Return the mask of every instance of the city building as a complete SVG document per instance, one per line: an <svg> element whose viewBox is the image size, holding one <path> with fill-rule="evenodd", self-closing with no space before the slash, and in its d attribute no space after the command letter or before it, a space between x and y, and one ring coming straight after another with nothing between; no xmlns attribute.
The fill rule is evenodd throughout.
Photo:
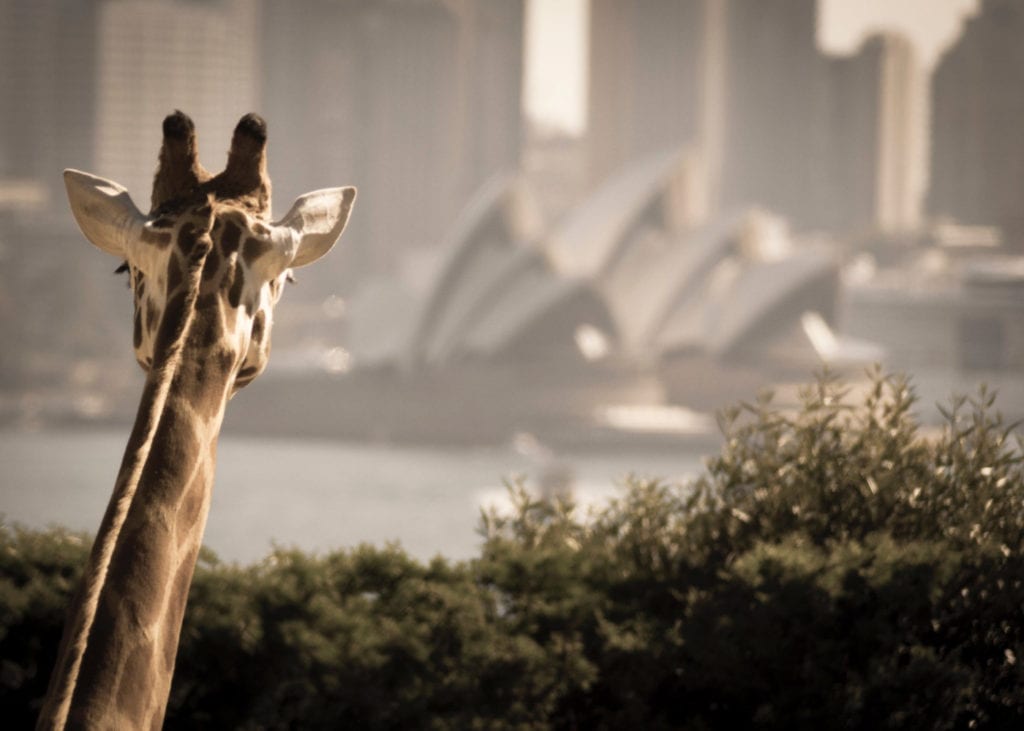
<svg viewBox="0 0 1024 731"><path fill-rule="evenodd" d="M95 163L90 171L126 186L139 207L146 211L161 141L161 121L176 108L186 111L197 125L201 160L213 173L223 168L233 129L241 115L258 108L257 43L258 11L247 0L214 0L210 2L182 2L171 0L123 0L98 4L96 33L95 116Z"/></svg>
<svg viewBox="0 0 1024 731"><path fill-rule="evenodd" d="M77 0L0 0L0 65L4 69L0 79L0 180L15 181L18 187L33 186L45 197L49 206L64 206L61 170L66 167L92 168L95 121L95 25L96 3Z"/></svg>
<svg viewBox="0 0 1024 731"><path fill-rule="evenodd" d="M831 230L848 234L899 234L914 230L918 226L925 181L925 152L924 85L911 42L903 36L889 33L875 35L864 41L853 55L828 58L828 113L826 118L827 152L824 157L825 199L817 223Z"/></svg>
<svg viewBox="0 0 1024 731"><path fill-rule="evenodd" d="M727 0L724 16L725 48L723 143L720 201L725 208L759 205L787 218L798 228L811 223L821 203L820 166L827 143L823 121L826 90L823 61L816 44L817 0Z"/></svg>
<svg viewBox="0 0 1024 731"><path fill-rule="evenodd" d="M1024 188L1024 137L1020 132L1020 121L1024 116L1024 5L1014 0L984 0L978 13L967 20L960 38L940 59L932 80L931 179L927 202L928 213L935 218L947 217L968 225L996 225L1002 227L1007 243L1019 249L1024 245L1024 209L1021 205L1021 192Z"/></svg>
<svg viewBox="0 0 1024 731"><path fill-rule="evenodd" d="M667 150L689 147L692 163L702 170L710 212L754 205L765 207L791 218L797 224L811 223L821 206L821 160L828 143L824 129L826 80L822 58L816 47L817 0L704 0L682 3L671 0L594 0L591 7L588 148L590 186L594 187L638 159Z"/></svg>
<svg viewBox="0 0 1024 731"><path fill-rule="evenodd" d="M712 41L718 36L710 26L721 19L721 0L699 0L683 3L672 0L591 0L590 22L587 143L589 184L592 188L638 159L686 144L700 146L708 129L707 118L718 80L710 61L716 60Z"/></svg>
<svg viewBox="0 0 1024 731"><path fill-rule="evenodd" d="M1001 253L994 248L985 253L931 245L886 266L879 266L867 276L855 276L845 283L839 316L844 333L869 340L884 348L884 365L889 371L911 374L924 420L944 422L934 404L948 404L955 394L975 396L980 384L986 384L990 393L999 393L998 406L1009 422L1024 417L1024 381L1020 378L1024 360L1024 257Z"/></svg>
<svg viewBox="0 0 1024 731"><path fill-rule="evenodd" d="M289 199L312 187L352 182L359 186L359 213L353 217L347 256L336 258L314 276L329 277L341 287L353 273L394 271L401 256L434 246L463 205L491 175L518 167L520 154L524 3L520 0L382 0L378 2L313 2L301 6L270 2L264 4L263 69L263 109L275 134L270 171L277 192Z"/></svg>

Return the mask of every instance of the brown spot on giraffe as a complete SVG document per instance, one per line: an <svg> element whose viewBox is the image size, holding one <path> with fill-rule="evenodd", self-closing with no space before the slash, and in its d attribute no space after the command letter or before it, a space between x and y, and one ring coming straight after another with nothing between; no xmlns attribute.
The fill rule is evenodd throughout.
<svg viewBox="0 0 1024 731"><path fill-rule="evenodd" d="M246 264L251 266L260 258L272 249L272 244L267 239L255 238L250 237L245 242L242 253L242 257Z"/></svg>
<svg viewBox="0 0 1024 731"><path fill-rule="evenodd" d="M213 349L223 337L224 331L218 306L221 299L214 293L199 298L196 303L193 326L189 333L189 344L198 349L202 350Z"/></svg>
<svg viewBox="0 0 1024 731"><path fill-rule="evenodd" d="M220 237L221 249L225 258L238 251L240 241L242 233L241 228L233 221L228 220L224 224L223 230Z"/></svg>
<svg viewBox="0 0 1024 731"><path fill-rule="evenodd" d="M146 315L145 324L147 331L153 332L157 324L160 312L154 301L148 300L146 304Z"/></svg>
<svg viewBox="0 0 1024 731"><path fill-rule="evenodd" d="M166 273L167 277L166 289L168 293L176 292L180 286L183 276L182 268L176 256L169 256Z"/></svg>
<svg viewBox="0 0 1024 731"><path fill-rule="evenodd" d="M212 241L207 231L197 227L190 227L191 235L190 248L184 252L186 254L187 268L191 271L200 271L206 259L212 248Z"/></svg>
<svg viewBox="0 0 1024 731"><path fill-rule="evenodd" d="M160 324L156 333L156 348L161 351L167 349L178 339L177 335L187 315L186 307L187 293L180 290L171 295L164 308Z"/></svg>
<svg viewBox="0 0 1024 731"><path fill-rule="evenodd" d="M197 299L195 307L197 311L211 308L215 308L219 306L221 298L218 292L208 292L210 293L200 295Z"/></svg>
<svg viewBox="0 0 1024 731"><path fill-rule="evenodd" d="M115 551L111 559L109 571L110 577L111 596L118 599L104 604L100 609L109 615L126 613L129 621L140 627L153 626L161 616L163 588L171 569L172 564L170 555L159 547L169 539L169 532L165 526L142 525L138 518L133 522L130 514L125 529L125 541L120 549ZM112 618L97 615L98 625L117 623Z"/></svg>
<svg viewBox="0 0 1024 731"><path fill-rule="evenodd" d="M202 276L204 280L208 281L214 278L219 271L220 267L220 256L216 247L212 247L207 255L204 263Z"/></svg>
<svg viewBox="0 0 1024 731"><path fill-rule="evenodd" d="M141 347L143 340L142 315L140 309L136 308L134 315L133 328L133 343L135 348L137 349Z"/></svg>
<svg viewBox="0 0 1024 731"><path fill-rule="evenodd" d="M243 289L245 282L245 276L241 262L236 262L231 277L231 284L228 293L228 302L231 307L238 308L241 304L241 298Z"/></svg>
<svg viewBox="0 0 1024 731"><path fill-rule="evenodd" d="M197 227L190 223L186 223L182 227L178 235L177 244L180 251L187 256L193 253L197 242L202 232Z"/></svg>

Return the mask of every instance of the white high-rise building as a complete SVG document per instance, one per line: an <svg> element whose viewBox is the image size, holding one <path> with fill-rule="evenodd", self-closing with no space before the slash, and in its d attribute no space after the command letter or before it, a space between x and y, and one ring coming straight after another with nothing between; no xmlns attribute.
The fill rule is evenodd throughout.
<svg viewBox="0 0 1024 731"><path fill-rule="evenodd" d="M877 147L878 162L875 215L877 224L881 230L896 232L913 230L919 223L925 184L925 151L924 78L917 65L914 49L909 39L893 34L886 34L879 41L884 48L880 62L878 136Z"/></svg>
<svg viewBox="0 0 1024 731"><path fill-rule="evenodd" d="M863 43L853 55L829 58L828 129L829 145L827 154L824 223L834 230L862 234L879 232L897 234L912 231L918 226L925 184L925 141L926 137L924 77L916 62L914 49L908 38L892 33L873 35Z"/></svg>

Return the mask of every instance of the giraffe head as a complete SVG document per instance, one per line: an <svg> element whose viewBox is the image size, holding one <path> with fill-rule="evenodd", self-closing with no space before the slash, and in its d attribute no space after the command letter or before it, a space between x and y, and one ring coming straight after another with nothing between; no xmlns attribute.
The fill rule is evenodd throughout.
<svg viewBox="0 0 1024 731"><path fill-rule="evenodd" d="M163 120L163 141L148 215L139 211L122 185L72 169L63 173L72 211L84 235L98 248L122 259L128 271L135 301L134 344L137 361L147 372L169 361L186 343L205 350L229 373L231 394L249 383L263 370L268 360L273 309L292 268L310 264L330 251L345 227L357 191L352 187L324 189L301 196L281 220L270 222L270 183L266 170L266 124L253 113L242 118L235 129L225 171L213 177L199 163L194 125L187 116L178 111Z"/></svg>

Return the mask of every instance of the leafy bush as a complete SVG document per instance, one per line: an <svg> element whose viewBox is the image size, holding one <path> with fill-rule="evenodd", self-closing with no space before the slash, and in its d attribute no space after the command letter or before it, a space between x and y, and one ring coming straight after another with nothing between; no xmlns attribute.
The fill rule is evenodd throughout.
<svg viewBox="0 0 1024 731"><path fill-rule="evenodd" d="M89 537L59 529L36 531L0 524L0 716L9 728L33 728L56 656L65 612L82 571L91 542Z"/></svg>
<svg viewBox="0 0 1024 731"><path fill-rule="evenodd" d="M788 412L765 397L723 413L724 447L692 485L631 480L618 500L589 516L567 503L540 501L514 487L512 513L483 515L481 556L467 563L416 562L396 547L365 547L318 556L280 549L256 566L221 565L208 555L197 571L183 633L167 728L433 728L437 729L644 728L1004 729L1024 727L1024 560L1024 490L1022 444L995 410L991 393L953 401L944 429L925 435L913 418L914 396L904 379L875 375L871 389L856 397L826 376L804 391L802 407ZM30 721L55 650L61 612L86 549L79 535L5 528L0 533L0 707L6 719Z"/></svg>

